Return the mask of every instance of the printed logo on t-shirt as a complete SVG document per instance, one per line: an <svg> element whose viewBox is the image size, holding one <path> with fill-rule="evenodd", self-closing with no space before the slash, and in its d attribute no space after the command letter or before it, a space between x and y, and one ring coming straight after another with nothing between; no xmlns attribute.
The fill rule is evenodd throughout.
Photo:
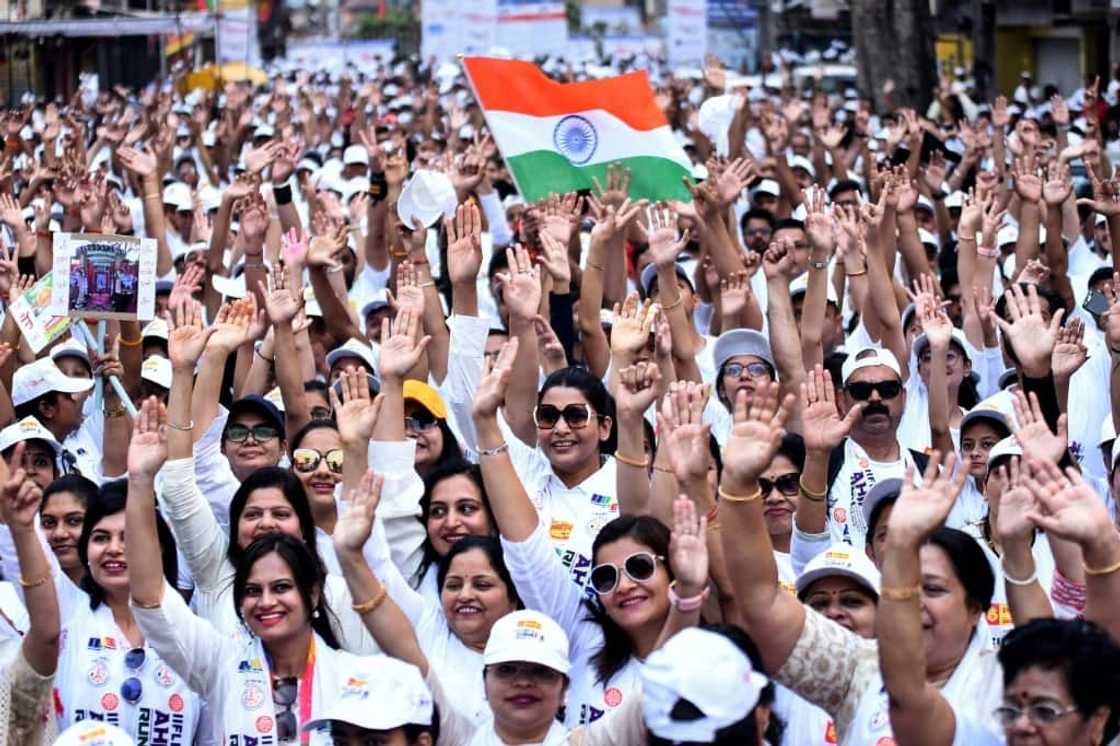
<svg viewBox="0 0 1120 746"><path fill-rule="evenodd" d="M117 643L114 637L108 636L103 637L92 637L88 639L87 649L92 650L113 650L117 649Z"/></svg>
<svg viewBox="0 0 1120 746"><path fill-rule="evenodd" d="M618 513L618 504L613 496L605 495L596 493L591 496L591 503L598 507L607 509L611 512Z"/></svg>
<svg viewBox="0 0 1120 746"><path fill-rule="evenodd" d="M185 718L181 712L167 712L159 709L145 707L140 709L136 729L136 744L164 744L168 746L179 746L185 743Z"/></svg>
<svg viewBox="0 0 1120 746"><path fill-rule="evenodd" d="M845 523L847 520L847 512L845 508L841 507L836 507L833 511L833 520L838 523Z"/></svg>
<svg viewBox="0 0 1120 746"><path fill-rule="evenodd" d="M115 694L111 692L108 692L101 696L101 705L104 710L109 711L115 711L119 705L119 697Z"/></svg>
<svg viewBox="0 0 1120 746"><path fill-rule="evenodd" d="M580 709L580 719L579 721L581 725L586 725L602 717L606 711L602 709L596 708L588 704L581 704Z"/></svg>
<svg viewBox="0 0 1120 746"><path fill-rule="evenodd" d="M184 708L184 699L177 693L173 693L168 700L168 706L171 711L177 713L181 712Z"/></svg>
<svg viewBox="0 0 1120 746"><path fill-rule="evenodd" d="M265 699L264 694L261 688L255 684L249 683L245 687L242 693L241 698L242 706L249 710L253 710L257 709L264 703Z"/></svg>
<svg viewBox="0 0 1120 746"><path fill-rule="evenodd" d="M364 700L369 697L369 684L368 680L355 677L349 677L341 693L341 698L356 698Z"/></svg>
<svg viewBox="0 0 1120 746"><path fill-rule="evenodd" d="M255 722L256 729L259 733L266 734L271 732L273 727L273 721L270 715L261 715Z"/></svg>
<svg viewBox="0 0 1120 746"><path fill-rule="evenodd" d="M272 735L257 736L249 735L238 735L236 734L229 737L228 746L271 746L277 742Z"/></svg>
<svg viewBox="0 0 1120 746"><path fill-rule="evenodd" d="M992 603L987 613L986 618L989 625L996 626L1013 625L1013 620L1010 612L1009 607L1006 603Z"/></svg>
<svg viewBox="0 0 1120 746"><path fill-rule="evenodd" d="M572 580L583 589L588 598L595 598L594 590L588 587L587 583L591 567L591 562L590 558L573 550L557 549L562 564L566 567Z"/></svg>
<svg viewBox="0 0 1120 746"><path fill-rule="evenodd" d="M831 720L827 724L824 736L825 743L830 744L838 744L835 722Z"/></svg>
<svg viewBox="0 0 1120 746"><path fill-rule="evenodd" d="M239 673L244 673L263 672L263 665L259 659L252 659L250 660L243 660L239 662L238 669Z"/></svg>
<svg viewBox="0 0 1120 746"><path fill-rule="evenodd" d="M550 525L549 532L551 538L555 540L564 541L570 539L573 528L573 523L565 521L553 520Z"/></svg>
<svg viewBox="0 0 1120 746"><path fill-rule="evenodd" d="M605 690L604 695L604 701L608 708L613 708L617 707L622 703L623 695L621 691L616 687L610 687Z"/></svg>
<svg viewBox="0 0 1120 746"><path fill-rule="evenodd" d="M110 675L106 659L96 659L87 674L87 679L92 686L100 687L105 685L108 681Z"/></svg>
<svg viewBox="0 0 1120 746"><path fill-rule="evenodd" d="M161 664L155 669L154 677L157 683L166 688L174 685L175 681L174 673L167 664Z"/></svg>

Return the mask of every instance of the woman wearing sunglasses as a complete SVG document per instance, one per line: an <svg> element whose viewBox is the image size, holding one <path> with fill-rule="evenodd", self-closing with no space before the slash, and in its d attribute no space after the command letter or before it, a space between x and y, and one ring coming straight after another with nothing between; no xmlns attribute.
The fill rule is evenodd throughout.
<svg viewBox="0 0 1120 746"><path fill-rule="evenodd" d="M337 486L342 479L344 456L338 425L333 420L312 420L295 434L290 440L290 469L303 486L316 525L329 533L337 516L335 495Z"/></svg>
<svg viewBox="0 0 1120 746"><path fill-rule="evenodd" d="M774 557L779 569L779 580L788 590L794 587L797 574L793 568L790 553L791 538L793 533L793 519L799 499L799 484L805 460L805 448L803 439L797 434L785 434L778 450L767 469L759 478L764 508L764 517L774 550Z"/></svg>
<svg viewBox="0 0 1120 746"><path fill-rule="evenodd" d="M436 389L421 381L411 379L404 382L403 388L405 432L416 444L415 469L424 480L434 471L450 463L461 461L463 457L459 442L448 422L448 409Z"/></svg>
<svg viewBox="0 0 1120 746"><path fill-rule="evenodd" d="M144 401L129 450L129 486L126 533L135 570L127 581L137 622L155 650L166 659L171 675L181 678L209 704L215 738L221 743L263 743L266 737L275 744L301 743L301 730L308 722L322 718L336 699L344 695L346 677L378 677L379 657L359 657L339 650L330 622L333 615L325 601L325 571L312 547L286 533L272 532L252 542L239 556L231 586L233 606L249 634L233 637L193 613L145 559L158 549L153 513L155 476L168 457L168 432L176 432L163 406L154 398Z"/></svg>

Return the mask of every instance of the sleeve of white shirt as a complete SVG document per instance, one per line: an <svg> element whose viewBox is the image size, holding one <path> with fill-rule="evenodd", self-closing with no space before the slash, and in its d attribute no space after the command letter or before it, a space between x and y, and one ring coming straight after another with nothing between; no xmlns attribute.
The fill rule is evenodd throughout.
<svg viewBox="0 0 1120 746"><path fill-rule="evenodd" d="M219 581L229 539L218 523L210 506L200 491L195 479L194 458L167 461L162 470L162 488L158 495L160 507L172 530L179 549L187 561L197 589L212 589Z"/></svg>
<svg viewBox="0 0 1120 746"><path fill-rule="evenodd" d="M470 741L477 729L468 718L461 714L451 701L440 683L433 666L429 665L425 681L431 693L433 702L437 708L439 716L439 738L436 746L462 746Z"/></svg>
<svg viewBox="0 0 1120 746"><path fill-rule="evenodd" d="M485 346L491 324L488 319L455 314L449 318L448 324L450 335L447 374L440 388L441 395L447 404L450 418L454 421L456 430L463 436L464 443L459 444L470 453L477 452L477 436L475 432L472 415L473 397L483 373Z"/></svg>
<svg viewBox="0 0 1120 746"><path fill-rule="evenodd" d="M831 535L827 528L824 532L818 534L805 532L798 528L794 519L790 545L790 560L795 575L799 575L803 572L806 565L815 557L827 549L831 542Z"/></svg>
<svg viewBox="0 0 1120 746"><path fill-rule="evenodd" d="M223 531L228 531L229 515L229 507L233 496L240 487L240 482L233 473L228 460L221 451L221 436L228 418L228 411L219 405L218 414L207 430L194 446L195 468L195 477L199 491L206 497L215 517Z"/></svg>
<svg viewBox="0 0 1120 746"><path fill-rule="evenodd" d="M565 630L570 639L575 637L582 614L582 594L578 585L572 582L546 532L543 522L538 521L538 525L529 538L522 542L513 542L501 537L504 559L518 593L526 607L540 611L550 616Z"/></svg>
<svg viewBox="0 0 1120 746"><path fill-rule="evenodd" d="M87 594L83 591L64 573L36 520L36 533L39 539L41 548L45 555L50 566L61 619L65 620L70 617L75 605L87 599ZM4 578L10 581L21 602L26 603L23 587L18 581L21 576L21 570L10 528L5 524L0 524L0 567Z"/></svg>
<svg viewBox="0 0 1120 746"><path fill-rule="evenodd" d="M509 245L513 237L512 232L507 220L505 210L501 203L501 199L496 190L494 190L487 194L479 194L479 203L486 217L494 246L499 247Z"/></svg>
<svg viewBox="0 0 1120 746"><path fill-rule="evenodd" d="M235 645L234 638L224 636L215 629L211 623L192 613L178 593L165 584L160 606L150 609L132 605L132 613L146 640L172 669L186 680L191 689L208 698L213 697L215 684L220 678L221 666L235 665L236 653L231 648Z"/></svg>
<svg viewBox="0 0 1120 746"><path fill-rule="evenodd" d="M424 490L423 482L415 470L415 441L407 439L403 441L371 441L368 451L368 462L375 471L383 477L382 496L376 513L383 523L385 536L394 563L405 577L411 577L418 569L423 557L423 544L426 537L425 527L420 521L421 512L420 503Z"/></svg>

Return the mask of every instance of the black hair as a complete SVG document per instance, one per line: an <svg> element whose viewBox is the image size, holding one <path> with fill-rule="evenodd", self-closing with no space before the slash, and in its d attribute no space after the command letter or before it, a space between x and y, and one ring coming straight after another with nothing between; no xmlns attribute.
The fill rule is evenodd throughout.
<svg viewBox="0 0 1120 746"><path fill-rule="evenodd" d="M523 607L521 600L504 560L503 552L500 540L495 536L467 536L455 543L444 558L440 561L437 576L437 587L441 593L452 562L457 556L473 550L480 550L486 555L493 569L506 587L507 597L517 610Z"/></svg>
<svg viewBox="0 0 1120 746"><path fill-rule="evenodd" d="M715 467L717 474L717 483L722 477L723 462L720 444L714 435L709 432L708 446L709 444L709 454L712 459L712 463Z"/></svg>
<svg viewBox="0 0 1120 746"><path fill-rule="evenodd" d="M590 659L596 670L597 682L604 685L629 662L635 653L634 645L628 634L615 622L611 619L600 598L596 597L592 600L584 598L584 603L589 613L588 618L601 626L603 633L603 645ZM670 529L655 517L644 515L625 515L608 522L594 539L592 547L592 568L596 565L601 548L627 537L649 548L653 554L665 558L669 557ZM672 579L672 570L667 559L662 563Z"/></svg>
<svg viewBox="0 0 1120 746"><path fill-rule="evenodd" d="M772 232L776 234L779 230L788 229L793 229L805 232L805 226L804 222L791 218L786 218L784 219L778 220L773 224Z"/></svg>
<svg viewBox="0 0 1120 746"><path fill-rule="evenodd" d="M1041 286L1035 286L1036 291L1040 301L1044 302L1048 305L1051 316L1060 309L1066 308L1063 301L1053 292ZM1002 295L997 300L995 307L996 314L1002 319L1006 321L1010 321L1007 311L1007 301L1006 296ZM1030 284L1026 283L1017 283L1025 296L1029 297L1029 290Z"/></svg>
<svg viewBox="0 0 1120 746"><path fill-rule="evenodd" d="M744 213L740 220L740 228L745 235L750 220L760 220L765 222L773 232L775 221L774 217L770 211L760 208L751 208Z"/></svg>
<svg viewBox="0 0 1120 746"><path fill-rule="evenodd" d="M238 546L238 526L240 517L251 494L259 489L274 488L279 489L295 513L299 521L302 540L317 557L316 530L306 492L298 478L288 470L278 467L264 467L254 471L239 487L232 497L229 507L229 537L227 551L227 557L233 565L237 566L245 550Z"/></svg>
<svg viewBox="0 0 1120 746"><path fill-rule="evenodd" d="M1059 673L1081 717L1088 720L1101 707L1109 708L1110 714L1102 742L1109 743L1117 734L1117 717L1120 707L1120 647L1107 632L1093 622L1078 620L1061 620L1049 618L1034 620L1022 626L1016 626L1005 638L997 655L1003 671L1003 686L1007 689L1022 672L1035 668Z"/></svg>
<svg viewBox="0 0 1120 746"><path fill-rule="evenodd" d="M985 613L990 607L995 585L995 579L990 565L979 544L968 534L956 529L940 527L930 536L927 543L937 546L945 552L965 592L968 602L976 606L980 612Z"/></svg>
<svg viewBox="0 0 1120 746"><path fill-rule="evenodd" d="M42 513L50 498L60 493L72 493L86 509L96 499L99 489L95 482L79 474L70 474L58 478L51 482L43 492L42 500L38 512Z"/></svg>
<svg viewBox="0 0 1120 746"><path fill-rule="evenodd" d="M36 419L41 421L40 405L44 404L57 407L58 399L60 392L54 391L48 391L42 395L18 405L15 405L14 409L16 422L33 415Z"/></svg>
<svg viewBox="0 0 1120 746"><path fill-rule="evenodd" d="M782 726L771 715L771 723L776 733L769 728L760 740L757 721L757 707L772 705L775 697L775 685L769 681L762 689L755 707L741 720L716 731L712 741L704 743L720 746L762 746L763 742L778 743L781 739ZM729 624L702 624L701 629L723 636L738 648L750 661L752 669L765 674L761 654L757 646L747 633L738 626ZM674 707L671 716L676 720L698 720L705 716L697 704L681 698ZM691 743L668 740L650 733L648 737L648 746L692 746Z"/></svg>
<svg viewBox="0 0 1120 746"><path fill-rule="evenodd" d="M866 531L867 545L873 547L873 538L877 524L880 520L885 509L895 503L898 498L897 494L892 497L888 497L880 500L873 508L868 518Z"/></svg>
<svg viewBox="0 0 1120 746"><path fill-rule="evenodd" d="M455 476L462 476L468 479L478 488L483 506L489 517L492 526L497 526L489 501L479 465L471 463L463 459L435 465L424 481L424 492L420 501L421 515L417 518L425 529L425 537L422 546L422 559L411 581L413 587L418 587L432 565L438 563L440 559L427 533L427 523L429 518L432 492L440 482Z"/></svg>
<svg viewBox="0 0 1120 746"><path fill-rule="evenodd" d="M793 433L787 433L782 438L776 454L784 456L793 463L798 472L803 472L806 455L806 451L803 438L799 434Z"/></svg>
<svg viewBox="0 0 1120 746"><path fill-rule="evenodd" d="M456 464L464 460L462 449L454 433L446 419L436 417L435 422L442 435L442 448L435 461L428 469L429 473L442 466L449 464ZM409 400L414 402L420 407L427 411L435 417L434 413L431 413L423 403L417 400Z"/></svg>
<svg viewBox="0 0 1120 746"><path fill-rule="evenodd" d="M297 589L308 612L311 626L330 647L336 649L340 647L330 623L333 614L325 601L325 585L326 571L319 556L306 543L285 533L275 532L259 538L248 546L235 567L235 576L233 582L233 601L238 618L243 622L241 607L250 573L257 561L274 552L289 566ZM315 588L320 592L317 604L312 604L312 592Z"/></svg>
<svg viewBox="0 0 1120 746"><path fill-rule="evenodd" d="M329 397L329 387L327 383L318 379L312 379L305 382L303 386L304 393L317 392Z"/></svg>
<svg viewBox="0 0 1120 746"><path fill-rule="evenodd" d="M84 571L79 587L89 595L90 608L96 610L105 599L104 589L93 579L90 569L88 555L88 547L93 530L102 519L123 512L126 507L128 482L125 478L104 483L87 504L77 548L79 559ZM156 510L156 525L160 548L160 558L164 576L173 587L178 583L178 559L175 542L171 531Z"/></svg>
<svg viewBox="0 0 1120 746"><path fill-rule="evenodd" d="M829 191L829 197L830 201L835 199L836 195L843 192L854 191L862 196L863 190L859 182L851 179L843 179L836 182Z"/></svg>
<svg viewBox="0 0 1120 746"><path fill-rule="evenodd" d="M319 429L326 429L338 432L338 425L333 419L312 419L302 427L293 435L288 444L289 448L289 457L297 449L305 438L312 432Z"/></svg>
<svg viewBox="0 0 1120 746"><path fill-rule="evenodd" d="M550 389L560 387L574 388L580 391L592 409L601 416L611 416L610 436L604 441L600 441L599 453L612 454L617 446L617 424L615 414L615 402L603 383L602 379L589 372L585 367L570 366L555 371L546 378L538 394L538 404L543 400L544 396Z"/></svg>

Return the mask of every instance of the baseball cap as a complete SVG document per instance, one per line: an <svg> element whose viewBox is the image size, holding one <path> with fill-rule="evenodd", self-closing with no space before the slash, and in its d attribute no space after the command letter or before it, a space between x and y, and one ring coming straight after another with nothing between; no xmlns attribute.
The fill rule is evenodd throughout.
<svg viewBox="0 0 1120 746"><path fill-rule="evenodd" d="M994 425L999 433L1001 438L1006 438L1011 435L1011 431L1004 413L992 408L980 407L975 407L965 414L961 420L959 432L963 433L972 423L980 421L986 421Z"/></svg>
<svg viewBox="0 0 1120 746"><path fill-rule="evenodd" d="M426 383L413 379L409 379L404 382L403 389L403 400L408 401L414 401L423 406L430 413L437 418L442 420L447 418L446 406L439 394L435 389Z"/></svg>
<svg viewBox="0 0 1120 746"><path fill-rule="evenodd" d="M260 415L267 423L276 427L282 440L285 436L285 425L283 416L275 405L262 396L254 394L241 398L231 404L226 424L226 430L237 415L244 413L252 413Z"/></svg>
<svg viewBox="0 0 1120 746"><path fill-rule="evenodd" d="M347 147L343 154L343 162L347 165L368 165L368 154L366 149L363 145L355 144Z"/></svg>
<svg viewBox="0 0 1120 746"><path fill-rule="evenodd" d="M958 190L949 194L944 200L944 204L947 209L959 209L963 207L964 193Z"/></svg>
<svg viewBox="0 0 1120 746"><path fill-rule="evenodd" d="M814 178L816 177L815 168L812 163L807 157L798 155L792 155L787 159L790 170L799 169L799 168L805 171Z"/></svg>
<svg viewBox="0 0 1120 746"><path fill-rule="evenodd" d="M865 496L861 509L863 521L867 531L867 536L869 544L872 531L871 519L877 506L881 503L888 500L893 502L898 499L903 485L902 478L889 478L877 482Z"/></svg>
<svg viewBox="0 0 1120 746"><path fill-rule="evenodd" d="M253 135L254 139L259 138L270 138L274 136L275 132L273 127L267 124L262 123L255 128Z"/></svg>
<svg viewBox="0 0 1120 746"><path fill-rule="evenodd" d="M320 719L308 722L304 727L304 731L325 730L333 722L345 723L368 730L387 731L413 724L431 726L433 718L434 708L432 695L416 666L385 656L374 658L356 658L365 664L356 669L349 666L339 678L337 692ZM365 661L375 661L377 665L371 665Z"/></svg>
<svg viewBox="0 0 1120 746"><path fill-rule="evenodd" d="M374 293L372 298L362 307L360 317L363 325L367 316L374 311L389 305L388 294L386 288L381 288Z"/></svg>
<svg viewBox="0 0 1120 746"><path fill-rule="evenodd" d="M640 284L643 298L648 298L650 294L652 285L657 278L657 266L653 263L649 263L643 270L640 276ZM674 270L677 276L681 278L692 288L692 282L681 263L675 261L674 266Z"/></svg>
<svg viewBox="0 0 1120 746"><path fill-rule="evenodd" d="M357 338L351 338L341 346L333 350L326 355L325 361L328 369L333 368L338 361L347 358L355 358L362 362L367 372L374 375L377 371L377 364L370 346Z"/></svg>
<svg viewBox="0 0 1120 746"><path fill-rule="evenodd" d="M933 233L923 228L918 228L919 241L924 245L931 245L935 248L939 248L939 242Z"/></svg>
<svg viewBox="0 0 1120 746"><path fill-rule="evenodd" d="M530 662L545 666L566 675L570 669L568 638L563 629L549 616L535 610L522 610L507 614L494 623L484 651L483 662L485 666L509 662Z"/></svg>
<svg viewBox="0 0 1120 746"><path fill-rule="evenodd" d="M169 338L169 326L166 320L161 318L157 318L146 324L142 330L141 335L142 339L157 338L167 341Z"/></svg>
<svg viewBox="0 0 1120 746"><path fill-rule="evenodd" d="M967 339L963 331L958 328L954 327L951 333L952 340L962 351L966 359L971 360ZM920 356L922 352L928 345L928 338L925 332L921 332L915 339L913 345L915 354Z"/></svg>
<svg viewBox="0 0 1120 746"><path fill-rule="evenodd" d="M12 383L12 400L14 407L24 404L52 391L64 393L80 393L88 391L95 385L93 379L76 378L65 375L57 366L53 359L42 358L16 369Z"/></svg>
<svg viewBox="0 0 1120 746"><path fill-rule="evenodd" d="M171 389L172 379L172 369L170 361L161 355L150 355L143 361L141 369L141 379L149 381L167 389Z"/></svg>
<svg viewBox="0 0 1120 746"><path fill-rule="evenodd" d="M807 292L808 280L808 273L803 273L793 280L790 284L790 298L803 295ZM825 280L827 302L840 306L839 299L833 282Z"/></svg>
<svg viewBox="0 0 1120 746"><path fill-rule="evenodd" d="M720 370L730 358L741 355L752 355L760 358L769 364L772 370L776 371L776 367L767 337L759 332L747 329L735 329L723 333L718 337L713 349L713 358L716 370Z"/></svg>
<svg viewBox="0 0 1120 746"><path fill-rule="evenodd" d="M717 732L746 718L755 707L768 680L761 672L754 670L748 656L725 635L690 626L676 634L651 654L641 668L643 719L651 734L676 742L711 743ZM683 699L701 713L702 717L685 719L676 716L678 706ZM728 692L735 692L735 696L728 696Z"/></svg>
<svg viewBox="0 0 1120 746"><path fill-rule="evenodd" d="M98 720L84 720L76 723L65 730L54 742L54 746L135 746L135 743L126 731L114 725Z"/></svg>
<svg viewBox="0 0 1120 746"><path fill-rule="evenodd" d="M780 188L778 182L772 179L763 179L751 192L751 196L761 193L770 195L776 197L780 197Z"/></svg>
<svg viewBox="0 0 1120 746"><path fill-rule="evenodd" d="M57 362L60 358L67 357L75 357L80 359L88 366L92 368L92 364L85 344L73 337L62 342L51 349L51 360Z"/></svg>
<svg viewBox="0 0 1120 746"><path fill-rule="evenodd" d="M881 580L880 573L864 552L843 543L833 543L824 551L815 556L804 568L796 581L796 587L799 599L813 583L823 578L837 576L844 576L853 579L878 596Z"/></svg>
<svg viewBox="0 0 1120 746"><path fill-rule="evenodd" d="M49 444L57 455L61 450L61 445L50 431L45 428L35 416L28 416L0 430L0 453L20 442L31 440L43 440Z"/></svg>
<svg viewBox="0 0 1120 746"><path fill-rule="evenodd" d="M193 211L193 204L190 189L187 185L181 182L173 182L164 188L162 198L162 203L174 206L177 211Z"/></svg>
<svg viewBox="0 0 1120 746"><path fill-rule="evenodd" d="M988 457L988 465L990 470L996 460L1002 457L1019 456L1023 455L1022 449L1017 439L1013 436L1009 436L997 442L989 452ZM1114 464L1115 462L1115 448L1114 450Z"/></svg>
<svg viewBox="0 0 1120 746"><path fill-rule="evenodd" d="M404 226L412 230L415 220L425 227L433 225L440 217L453 213L458 203L456 192L449 178L441 172L421 169L415 172L412 178L404 185L397 204L397 213Z"/></svg>
<svg viewBox="0 0 1120 746"><path fill-rule="evenodd" d="M842 383L846 384L851 375L858 370L865 368L879 366L888 367L901 379L901 369L897 359L890 350L884 348L864 347L847 357L842 366Z"/></svg>

